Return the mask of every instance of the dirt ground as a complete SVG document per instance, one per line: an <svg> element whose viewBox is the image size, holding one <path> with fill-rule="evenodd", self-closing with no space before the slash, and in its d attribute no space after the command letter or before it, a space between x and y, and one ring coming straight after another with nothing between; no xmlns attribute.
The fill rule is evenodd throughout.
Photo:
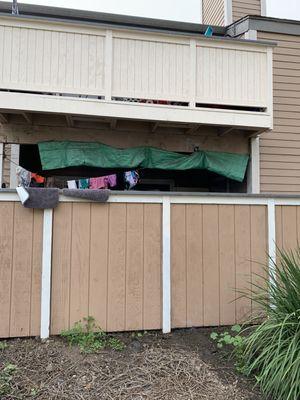
<svg viewBox="0 0 300 400"><path fill-rule="evenodd" d="M248 380L236 373L232 361L211 342L209 336L212 329L187 329L174 331L171 335L163 335L158 332L148 332L141 337L128 333L113 335L123 341L127 346L121 351L106 349L96 354L82 354L77 347L70 347L59 337L50 339L43 344L37 339L17 339L5 341L9 346L0 351L0 378L5 365L12 364L17 367L9 379L9 393L0 396L1 400L12 399L51 399L90 400L107 399L138 400L147 399L156 400L160 399L167 400L195 399L216 400L257 400L262 398L257 391L253 389L253 381Z"/></svg>

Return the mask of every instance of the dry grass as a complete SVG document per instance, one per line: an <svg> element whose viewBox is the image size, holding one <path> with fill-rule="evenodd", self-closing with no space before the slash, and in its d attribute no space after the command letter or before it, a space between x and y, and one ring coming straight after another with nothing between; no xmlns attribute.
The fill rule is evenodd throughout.
<svg viewBox="0 0 300 400"><path fill-rule="evenodd" d="M202 360L197 351L167 341L156 335L147 340L131 340L124 351L102 350L99 354L87 355L82 354L75 348L69 348L63 341L56 339L43 344L35 340L18 340L9 342L9 347L0 352L0 367L9 362L17 366L11 385L11 392L0 399L70 399L74 400L78 399L135 400L142 399L161 400L199 399L212 400L248 400L253 398L251 392L244 388L239 387L238 379L234 377L230 382L222 380L213 366L207 364Z"/></svg>

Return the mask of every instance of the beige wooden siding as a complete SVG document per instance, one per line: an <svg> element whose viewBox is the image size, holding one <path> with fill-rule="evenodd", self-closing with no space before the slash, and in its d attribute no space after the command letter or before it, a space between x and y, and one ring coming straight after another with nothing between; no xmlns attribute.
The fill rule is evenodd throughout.
<svg viewBox="0 0 300 400"><path fill-rule="evenodd" d="M257 38L275 41L279 44L274 50L273 58L274 76L273 74L274 95L274 130L267 133L262 134L260 144L261 192L268 192L300 193L300 37L298 36L276 34L259 32Z"/></svg>
<svg viewBox="0 0 300 400"><path fill-rule="evenodd" d="M276 240L277 244L280 249L289 250L295 250L299 246L300 240L300 206L276 206Z"/></svg>
<svg viewBox="0 0 300 400"><path fill-rule="evenodd" d="M43 215L40 210L31 210L23 208L20 203L10 202L0 202L0 319L0 337L8 337L35 336L39 334L40 324L40 291L41 269L42 245L42 233Z"/></svg>
<svg viewBox="0 0 300 400"><path fill-rule="evenodd" d="M57 334L73 325L77 321L89 315L94 317L102 328L107 331L116 331L150 329L161 329L161 205L149 204L113 204L61 203L54 212L53 243L51 334Z"/></svg>
<svg viewBox="0 0 300 400"><path fill-rule="evenodd" d="M261 15L261 0L232 0L232 9L233 21L239 20L247 15Z"/></svg>
<svg viewBox="0 0 300 400"><path fill-rule="evenodd" d="M224 4L225 0L203 0L202 3L202 23L204 24L215 25L224 26L225 24L225 6Z"/></svg>
<svg viewBox="0 0 300 400"><path fill-rule="evenodd" d="M266 263L267 243L267 211L265 206L223 205L173 205L171 211L171 260L172 282L172 327L210 326L215 325L227 325L242 321L250 313L252 306L251 301L246 299L233 300L240 296L235 290L244 290L249 288L249 282L255 279L255 274L262 274L262 267L258 262Z"/></svg>

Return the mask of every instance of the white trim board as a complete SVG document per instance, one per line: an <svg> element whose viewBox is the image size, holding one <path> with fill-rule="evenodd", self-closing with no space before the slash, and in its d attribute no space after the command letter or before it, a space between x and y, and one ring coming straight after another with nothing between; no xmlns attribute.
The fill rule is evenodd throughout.
<svg viewBox="0 0 300 400"><path fill-rule="evenodd" d="M194 195L185 194L181 195L162 193L158 193L156 194L118 194L111 194L108 200L108 203L145 203L162 204L163 200L166 196L170 199L170 204L193 204L236 205L268 205L269 200L273 200L275 205L283 205L300 206L300 196L276 197L268 196L264 195L260 196L230 195L223 194L217 195ZM20 202L19 198L16 192L10 192L0 191L0 201L13 201ZM75 203L80 202L87 202L94 203L91 201L82 199L67 197L61 195L59 201L62 202L71 202Z"/></svg>
<svg viewBox="0 0 300 400"><path fill-rule="evenodd" d="M225 26L231 25L233 21L232 4L232 0L224 0L224 16Z"/></svg>
<svg viewBox="0 0 300 400"><path fill-rule="evenodd" d="M109 117L159 122L160 121L171 121L181 123L191 123L215 125L218 120L217 125L246 127L266 129L270 128L272 124L271 115L267 112L259 112L239 110L193 107L174 106L162 105L161 106L144 103L136 103L98 100L94 99L83 99L72 97L51 96L39 94L4 92L0 92L0 104L5 104L7 109L16 111L41 112L61 114L66 114ZM261 104L264 107L268 104Z"/></svg>
<svg viewBox="0 0 300 400"><path fill-rule="evenodd" d="M41 292L41 318L40 335L41 339L48 339L50 332L50 320L51 298L51 280L52 258L52 233L53 213L53 209L44 209L43 228L43 239L42 262Z"/></svg>
<svg viewBox="0 0 300 400"><path fill-rule="evenodd" d="M163 307L162 314L162 329L163 333L167 333L171 332L171 227L171 217L170 198L166 196L163 199L162 222L162 284L163 288L162 293L162 309Z"/></svg>
<svg viewBox="0 0 300 400"><path fill-rule="evenodd" d="M251 152L249 165L248 170L247 189L248 193L259 194L260 192L260 147L259 149L260 142L259 137L255 137L250 139L250 144Z"/></svg>

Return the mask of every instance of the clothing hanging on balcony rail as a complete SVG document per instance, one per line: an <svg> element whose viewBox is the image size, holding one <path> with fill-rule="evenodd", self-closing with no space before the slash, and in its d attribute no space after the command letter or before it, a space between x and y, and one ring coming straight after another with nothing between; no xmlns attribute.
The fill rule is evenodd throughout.
<svg viewBox="0 0 300 400"><path fill-rule="evenodd" d="M242 182L244 178L249 157L248 155L242 154L229 153L209 151L198 151L187 155L151 147L138 147L126 149L118 149L101 143L91 142L52 141L48 142L40 142L38 145L43 170L50 170L71 167L85 166L109 169L131 169L142 168L168 170L180 170L203 169L213 172L237 181Z"/></svg>

